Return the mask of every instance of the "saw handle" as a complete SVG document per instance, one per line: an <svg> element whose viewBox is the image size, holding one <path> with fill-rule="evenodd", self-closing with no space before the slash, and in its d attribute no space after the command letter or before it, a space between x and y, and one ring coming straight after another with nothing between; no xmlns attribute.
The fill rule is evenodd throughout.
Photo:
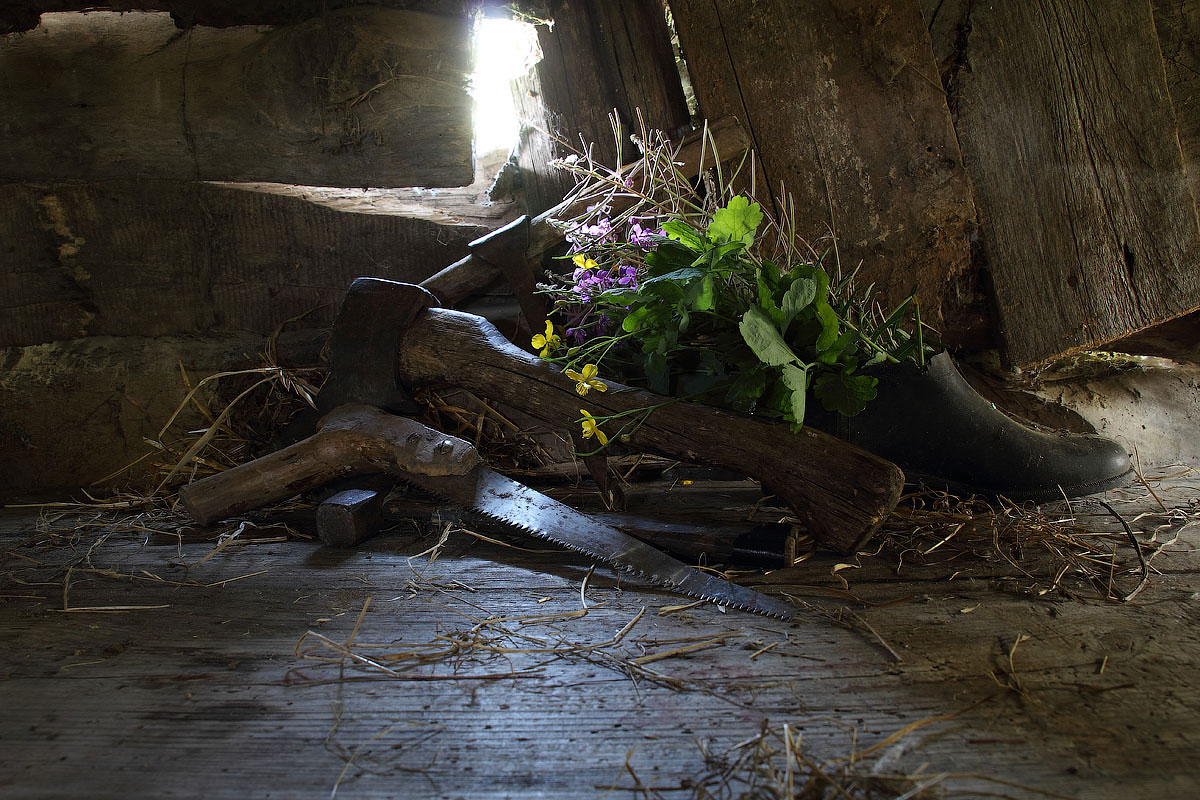
<svg viewBox="0 0 1200 800"><path fill-rule="evenodd" d="M679 401L607 381L608 391L578 396L575 382L551 364L515 346L482 317L440 308L429 308L417 315L400 337L396 374L408 387L441 386L463 388L523 410L553 428L578 430L583 408L596 418L625 415L599 424L610 437L624 427L628 445L685 461L723 466L753 478L788 504L819 543L842 552L853 552L875 532L898 501L903 484L903 473L896 465L841 440L807 427L795 434L783 424ZM647 415L638 411L653 408Z"/></svg>
<svg viewBox="0 0 1200 800"><path fill-rule="evenodd" d="M364 405L344 405L333 410L322 420L317 433L286 448L182 487L179 498L190 516L203 525L303 493L342 477L369 473L447 475L465 474L480 462L479 454L470 443L430 428L414 420Z"/></svg>

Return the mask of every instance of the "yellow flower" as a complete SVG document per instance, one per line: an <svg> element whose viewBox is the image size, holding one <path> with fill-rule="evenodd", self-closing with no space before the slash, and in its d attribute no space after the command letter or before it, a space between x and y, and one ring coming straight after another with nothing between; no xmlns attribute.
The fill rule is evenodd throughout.
<svg viewBox="0 0 1200 800"><path fill-rule="evenodd" d="M572 259L574 263L578 268L587 269L594 269L598 267L598 263L594 260L582 254L576 254Z"/></svg>
<svg viewBox="0 0 1200 800"><path fill-rule="evenodd" d="M609 440L607 436L599 427L597 422L590 413L585 410L581 409L580 412L583 416L582 425L582 437L585 439L595 436L602 447L607 445Z"/></svg>
<svg viewBox="0 0 1200 800"><path fill-rule="evenodd" d="M553 324L550 320L546 320L545 334L536 334L531 341L532 346L536 349L540 349L539 356L544 358L548 356L551 351L561 345L561 337L555 333Z"/></svg>
<svg viewBox="0 0 1200 800"><path fill-rule="evenodd" d="M607 391L607 385L597 379L598 371L598 366L595 364L588 364L583 367L582 373L571 369L565 370L565 374L576 382L576 391L581 396L585 396L590 388L602 392Z"/></svg>

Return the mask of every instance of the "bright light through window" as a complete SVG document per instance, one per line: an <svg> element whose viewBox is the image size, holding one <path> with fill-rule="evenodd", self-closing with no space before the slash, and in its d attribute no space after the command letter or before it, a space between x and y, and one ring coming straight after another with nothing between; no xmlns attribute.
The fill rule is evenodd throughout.
<svg viewBox="0 0 1200 800"><path fill-rule="evenodd" d="M525 73L540 58L535 27L531 24L508 19L489 19L481 20L476 29L475 36L476 65L471 81L471 91L475 104L475 152L478 157L499 149L510 151L516 147L519 134L519 122L512 98L509 82Z"/></svg>

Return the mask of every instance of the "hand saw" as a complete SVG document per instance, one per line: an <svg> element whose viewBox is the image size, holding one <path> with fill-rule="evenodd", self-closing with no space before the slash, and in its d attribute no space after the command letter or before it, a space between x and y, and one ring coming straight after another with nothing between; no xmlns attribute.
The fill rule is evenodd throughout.
<svg viewBox="0 0 1200 800"><path fill-rule="evenodd" d="M409 419L366 405L343 405L323 417L317 433L284 449L182 487L179 498L192 517L203 525L301 493L350 475L384 473L416 486L473 513L602 561L675 591L722 605L785 619L794 617L794 608L784 602L695 569L616 528L541 494L483 465L472 444Z"/></svg>
<svg viewBox="0 0 1200 800"><path fill-rule="evenodd" d="M550 541L680 593L726 606L787 620L794 616L796 609L787 603L713 575L703 573L617 528L546 496L483 465L479 465L462 475L447 476L405 475L401 479L474 514L512 529Z"/></svg>

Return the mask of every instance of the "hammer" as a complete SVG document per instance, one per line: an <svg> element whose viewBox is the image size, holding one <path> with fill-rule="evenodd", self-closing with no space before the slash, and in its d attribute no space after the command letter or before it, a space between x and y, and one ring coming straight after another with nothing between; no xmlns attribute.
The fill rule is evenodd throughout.
<svg viewBox="0 0 1200 800"><path fill-rule="evenodd" d="M520 408L554 429L575 430L585 406L609 435L630 446L680 460L724 467L755 479L790 506L819 544L846 554L865 544L898 501L904 477L897 465L807 426L796 433L780 423L681 401L607 381L608 392L579 397L575 382L553 365L511 344L490 322L478 316L437 307L437 299L418 285L361 277L352 283L336 319L330 344L330 375L321 391L321 403L366 403L400 413L415 412L412 390L419 388L465 388L489 399Z"/></svg>

